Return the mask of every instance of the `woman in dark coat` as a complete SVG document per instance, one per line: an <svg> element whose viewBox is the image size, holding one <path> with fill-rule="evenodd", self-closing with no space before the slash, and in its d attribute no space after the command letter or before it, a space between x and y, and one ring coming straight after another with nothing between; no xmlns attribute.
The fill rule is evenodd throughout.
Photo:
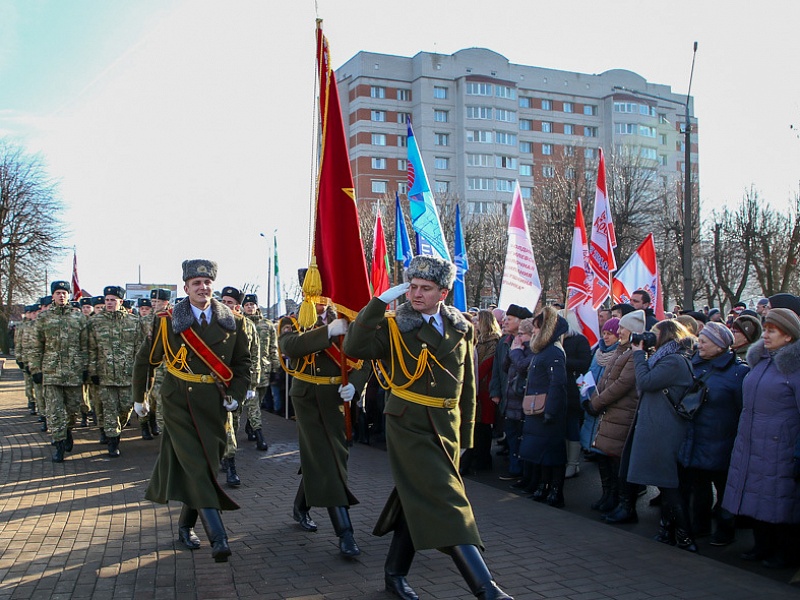
<svg viewBox="0 0 800 600"><path fill-rule="evenodd" d="M592 352L587 338L583 335L580 324L575 313L567 308L558 312L567 322L569 330L563 337L561 342L565 353L567 378L566 384L567 400L567 419L566 432L567 462L565 478L570 478L578 476L580 471L580 437L581 421L583 414L579 389L576 380L588 371L592 361Z"/></svg>
<svg viewBox="0 0 800 600"><path fill-rule="evenodd" d="M537 484L532 499L557 507L564 507L563 486L567 458L565 443L567 410L565 354L558 340L568 329L567 323L552 307L545 307L542 312L534 318L534 336L530 344L533 354L528 373L526 395L546 393L545 411L539 415L526 415L523 426L523 433L520 449L520 458L533 464L533 481Z"/></svg>
<svg viewBox="0 0 800 600"><path fill-rule="evenodd" d="M534 329L532 317L520 321L518 330L511 344L506 361L508 365L508 377L504 425L504 429L509 450L509 465L507 478L522 478L511 486L517 489L531 491L532 468L530 463L521 460L519 454L524 418L522 407L523 399L525 393L528 368L533 357L530 345Z"/></svg>
<svg viewBox="0 0 800 600"><path fill-rule="evenodd" d="M752 346L747 355L750 371L743 384L743 406L733 450L722 507L736 515L752 517L755 546L741 557L748 560L764 560L764 566L782 567L795 560L791 541L800 519L800 386L800 319L789 309L777 308L770 310L765 322L762 339Z"/></svg>
<svg viewBox="0 0 800 600"><path fill-rule="evenodd" d="M726 484L729 463L742 406L742 383L749 370L730 348L735 338L730 330L722 324L712 322L706 325L698 337L698 350L691 360L695 377L704 381L708 389L708 399L702 408L688 424L686 441L681 453L681 462L688 471L692 500L692 527L696 537L710 534L712 518L716 521L716 530L711 541L711 545L722 546L732 543L735 535L733 515L721 508ZM712 484L716 491L716 506L712 490Z"/></svg>
<svg viewBox="0 0 800 600"><path fill-rule="evenodd" d="M659 486L662 500L660 529L655 539L693 552L697 550L691 533L685 494L686 483L679 460L679 454L686 436L687 422L676 413L673 404L678 402L693 382L691 365L686 357L687 340L692 339L688 331L677 321L660 321L651 330L656 336L655 352L648 359L643 349L642 342L632 343L636 382L640 398L632 440L627 476L628 482Z"/></svg>

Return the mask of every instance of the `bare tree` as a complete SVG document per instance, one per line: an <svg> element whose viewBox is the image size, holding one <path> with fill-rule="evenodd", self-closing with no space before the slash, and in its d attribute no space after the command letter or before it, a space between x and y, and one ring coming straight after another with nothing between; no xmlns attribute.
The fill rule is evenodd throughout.
<svg viewBox="0 0 800 600"><path fill-rule="evenodd" d="M800 259L800 195L795 194L790 209L785 213L778 212L769 205L760 201L757 194L751 187L750 194L756 207L754 229L754 250L753 267L763 294L767 296L796 289L798 280L798 259Z"/></svg>

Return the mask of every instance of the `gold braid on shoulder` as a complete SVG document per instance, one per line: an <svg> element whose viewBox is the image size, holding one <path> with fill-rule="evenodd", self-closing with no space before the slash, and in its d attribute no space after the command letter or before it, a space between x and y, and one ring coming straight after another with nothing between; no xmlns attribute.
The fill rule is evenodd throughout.
<svg viewBox="0 0 800 600"><path fill-rule="evenodd" d="M418 356L413 355L405 343L400 332L394 317L387 317L390 342L390 351L391 373L387 373L382 361L373 361L373 367L378 369L386 382L385 386L378 376L378 382L384 390L405 390L422 377L426 370L433 374L429 361L434 363L449 374L448 370L429 351L425 344ZM395 363L398 364L402 373L408 380L404 385L395 385ZM408 369L404 355L408 356L416 365L413 373Z"/></svg>

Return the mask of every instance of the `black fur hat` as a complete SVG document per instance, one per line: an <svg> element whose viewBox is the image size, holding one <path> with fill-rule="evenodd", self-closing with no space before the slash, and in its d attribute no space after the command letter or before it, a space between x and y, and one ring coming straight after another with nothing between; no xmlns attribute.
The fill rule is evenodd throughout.
<svg viewBox="0 0 800 600"><path fill-rule="evenodd" d="M65 290L70 294L71 290L69 282L65 281L53 281L50 287L51 291L51 295L57 290Z"/></svg>
<svg viewBox="0 0 800 600"><path fill-rule="evenodd" d="M256 294L245 294L243 299L242 304L254 303L254 304L258 305L258 298Z"/></svg>
<svg viewBox="0 0 800 600"><path fill-rule="evenodd" d="M155 299L165 301L169 301L171 297L171 291L166 289L161 288L157 288L150 291L150 299L153 300Z"/></svg>
<svg viewBox="0 0 800 600"><path fill-rule="evenodd" d="M113 295L121 299L123 299L125 295L125 290L119 286L115 286L106 286L103 292L103 296Z"/></svg>
<svg viewBox="0 0 800 600"><path fill-rule="evenodd" d="M137 306L140 307L152 307L152 304L149 298L139 298L137 301Z"/></svg>
<svg viewBox="0 0 800 600"><path fill-rule="evenodd" d="M231 286L227 286L222 289L221 293L221 297L227 296L233 298L237 304L241 304L242 300L242 294L240 290Z"/></svg>

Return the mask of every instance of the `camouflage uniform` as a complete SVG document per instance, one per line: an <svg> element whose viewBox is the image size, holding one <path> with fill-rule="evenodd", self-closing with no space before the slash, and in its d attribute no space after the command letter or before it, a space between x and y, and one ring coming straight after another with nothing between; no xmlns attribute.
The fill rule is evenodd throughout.
<svg viewBox="0 0 800 600"><path fill-rule="evenodd" d="M249 423L253 430L258 430L262 429L260 403L269 385L271 373L280 370L280 362L278 353L277 338L275 327L269 320L264 318L259 312L253 315L245 315L255 326L260 344L260 350L259 361L261 370L259 380L256 388L257 396L252 400L246 402Z"/></svg>
<svg viewBox="0 0 800 600"><path fill-rule="evenodd" d="M47 421L54 442L62 442L72 437L70 431L73 426L81 405L83 376L87 369L86 319L80 312L68 305L53 307L42 312L35 322L35 342L26 354L29 360L31 375L41 374L46 408Z"/></svg>
<svg viewBox="0 0 800 600"><path fill-rule="evenodd" d="M130 415L133 405L131 381L135 355L145 338L138 319L123 310L101 312L90 319L88 329L89 372L92 379L99 387L99 394L103 410L103 428L108 438L118 438Z"/></svg>
<svg viewBox="0 0 800 600"><path fill-rule="evenodd" d="M246 401L239 404L238 408L232 412L228 412L228 420L226 426L226 447L223 459L229 459L234 457L238 446L236 436L244 404L251 401ZM249 351L251 357L259 357L260 353L260 346L258 333L255 326L251 320L244 318L243 329L248 341ZM248 391L254 391L260 381L261 367L259 360L252 360L250 368L250 383L248 387Z"/></svg>
<svg viewBox="0 0 800 600"><path fill-rule="evenodd" d="M26 364L25 349L26 337L29 337L33 330L34 321L26 319L16 326L14 339L15 351L15 359L23 372L25 387L25 392L28 403L28 407L34 411L30 413L35 415L37 408L33 382Z"/></svg>

